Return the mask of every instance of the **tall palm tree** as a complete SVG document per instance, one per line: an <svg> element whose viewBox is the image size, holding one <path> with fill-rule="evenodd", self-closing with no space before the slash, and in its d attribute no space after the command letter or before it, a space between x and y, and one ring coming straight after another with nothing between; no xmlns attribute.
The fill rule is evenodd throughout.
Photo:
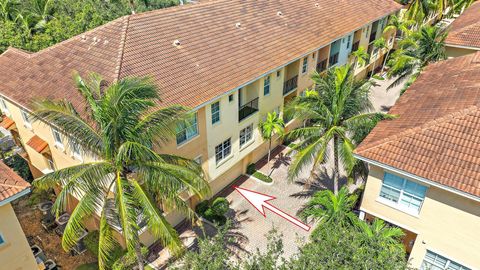
<svg viewBox="0 0 480 270"><path fill-rule="evenodd" d="M284 134L284 129L285 125L283 119L278 116L276 112L272 112L267 114L265 121L261 122L259 126L261 133L263 139L269 141L269 145L268 156L267 161L270 162L271 154L272 139L274 134L276 134L279 136L283 136Z"/></svg>
<svg viewBox="0 0 480 270"><path fill-rule="evenodd" d="M352 211L358 198L356 195L350 195L348 190L346 187L342 187L336 196L331 190L323 190L316 193L313 196L307 203L305 207L300 213L300 217L305 220L310 219L322 224L327 223L332 223L341 226L351 225L358 218Z"/></svg>
<svg viewBox="0 0 480 270"><path fill-rule="evenodd" d="M357 68L357 64L360 67L364 66L368 60L370 56L362 45L356 51L352 52L352 54L354 57L354 62L353 66Z"/></svg>
<svg viewBox="0 0 480 270"><path fill-rule="evenodd" d="M309 125L294 129L287 134L288 138L300 139L300 143L294 146L291 150L296 152L288 173L289 180L295 179L305 167L311 166L310 177L314 176L317 166L324 163L333 155L334 172L333 179L334 193L338 195L339 168L341 163L349 176L356 162L353 153L355 146L359 142L351 139L364 126L375 119L392 117L382 113L369 112L373 109L369 99L371 82L355 81L352 72L351 66L347 65L330 69L324 77L316 73L311 75L316 89L307 91L305 96L295 98L287 108L287 112L300 120L306 121ZM333 142L333 154L329 156L330 147Z"/></svg>
<svg viewBox="0 0 480 270"><path fill-rule="evenodd" d="M402 37L406 34L410 32L410 28L414 23L414 21L410 20L406 20L405 18L401 19L395 15L391 15L389 18L387 25L384 29L383 33L386 33L390 31L394 30L397 36Z"/></svg>
<svg viewBox="0 0 480 270"><path fill-rule="evenodd" d="M0 19L4 21L11 20L9 21L14 21L18 13L18 10L20 3L18 0L0 0Z"/></svg>
<svg viewBox="0 0 480 270"><path fill-rule="evenodd" d="M373 46L378 50L377 53L379 53L385 49L386 49L388 50L388 46L384 38L382 37L375 40L374 39ZM370 78L372 78L374 73L375 73L376 63L376 59L373 63L372 70L372 74L371 72ZM382 73L383 71L383 65L382 67Z"/></svg>
<svg viewBox="0 0 480 270"><path fill-rule="evenodd" d="M76 143L80 144L85 155L93 157L94 161L58 170L43 176L35 181L34 185L41 188L62 187L53 208L57 216L65 210L71 196L79 199L66 226L62 240L62 245L65 250L70 250L76 243L84 227L84 222L86 218L96 215L100 217L100 230L98 259L100 269L106 269L111 257L111 252L117 244L113 235L113 228L122 233L128 251L136 253L138 268L143 269L143 258L140 250L141 246L139 238L140 222L144 221L150 233L175 254L183 249L177 233L164 217L159 206L180 211L190 218L194 218L194 213L178 195L183 189L202 198L209 193L209 187L201 168L193 161L177 156L157 153L151 149L155 145L160 147L175 134L177 124L187 117L185 107L175 106L159 109L156 104L159 100L158 91L148 78L128 78L106 85L99 75L91 74L88 80L83 80L79 75L75 75L75 80L79 93L84 97L87 109L81 114L68 100L58 101L47 100L36 102L35 120L44 120L52 124L69 139L70 146Z"/></svg>
<svg viewBox="0 0 480 270"><path fill-rule="evenodd" d="M387 75L390 77L396 76L397 77L391 86L397 85L412 74L414 78L419 74L424 67L430 63L446 59L445 46L446 33L442 33L439 28L432 26L422 26L419 31L412 32L404 39L400 43L400 48L392 54L391 60L388 64L390 68Z"/></svg>

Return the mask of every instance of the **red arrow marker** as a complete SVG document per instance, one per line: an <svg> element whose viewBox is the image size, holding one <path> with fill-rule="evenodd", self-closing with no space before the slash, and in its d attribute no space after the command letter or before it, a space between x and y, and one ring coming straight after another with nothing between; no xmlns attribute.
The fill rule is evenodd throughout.
<svg viewBox="0 0 480 270"><path fill-rule="evenodd" d="M294 217L280 210L274 206L269 203L268 201L276 199L275 197L253 191L242 188L235 186L234 188L266 218L265 208L269 209L269 210L290 222L303 229L306 231L310 231L310 227Z"/></svg>

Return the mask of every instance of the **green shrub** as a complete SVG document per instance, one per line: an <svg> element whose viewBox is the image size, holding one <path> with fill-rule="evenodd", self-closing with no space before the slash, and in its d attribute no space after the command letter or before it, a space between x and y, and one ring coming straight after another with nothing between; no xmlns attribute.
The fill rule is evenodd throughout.
<svg viewBox="0 0 480 270"><path fill-rule="evenodd" d="M213 202L210 209L212 210L214 214L221 216L223 216L228 212L229 208L229 203L227 199L223 197L217 197Z"/></svg>
<svg viewBox="0 0 480 270"><path fill-rule="evenodd" d="M201 216L203 216L205 212L209 209L209 202L210 201L206 200L201 202L196 206L195 211L195 212Z"/></svg>
<svg viewBox="0 0 480 270"><path fill-rule="evenodd" d="M256 169L255 166L256 165L252 163L248 165L247 168L247 174L251 175L255 173Z"/></svg>
<svg viewBox="0 0 480 270"><path fill-rule="evenodd" d="M96 257L98 257L99 244L99 231L95 230L97 231L92 231L87 234L83 241L87 249L88 250Z"/></svg>
<svg viewBox="0 0 480 270"><path fill-rule="evenodd" d="M270 177L258 171L257 171L252 175L256 178L264 182L269 183L273 182L273 179Z"/></svg>
<svg viewBox="0 0 480 270"><path fill-rule="evenodd" d="M4 159L4 163L11 168L20 176L25 180L29 182L33 182L33 177L30 171L30 169L27 162L21 157L17 154L16 154Z"/></svg>
<svg viewBox="0 0 480 270"><path fill-rule="evenodd" d="M112 270L131 270L137 263L137 257L135 252L126 252L123 256L116 260L112 267ZM141 248L141 252L144 258L148 255L148 248L143 246Z"/></svg>

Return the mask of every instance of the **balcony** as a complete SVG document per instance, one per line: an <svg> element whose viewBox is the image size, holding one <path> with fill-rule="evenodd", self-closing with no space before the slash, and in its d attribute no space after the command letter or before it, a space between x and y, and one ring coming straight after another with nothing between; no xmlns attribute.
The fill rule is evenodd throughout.
<svg viewBox="0 0 480 270"><path fill-rule="evenodd" d="M318 73L320 73L326 70L327 68L327 59L323 59L325 60L320 61L317 65L316 69Z"/></svg>
<svg viewBox="0 0 480 270"><path fill-rule="evenodd" d="M333 55L331 55L329 60L330 66L332 66L338 63L339 52L338 52Z"/></svg>
<svg viewBox="0 0 480 270"><path fill-rule="evenodd" d="M239 122L240 122L251 115L259 111L258 107L259 109L258 103L259 105L259 99L258 97L256 98L241 106L240 105L239 112Z"/></svg>
<svg viewBox="0 0 480 270"><path fill-rule="evenodd" d="M297 88L298 80L298 75L295 76L288 80L284 83L283 94L284 95L285 95L289 93L295 89Z"/></svg>

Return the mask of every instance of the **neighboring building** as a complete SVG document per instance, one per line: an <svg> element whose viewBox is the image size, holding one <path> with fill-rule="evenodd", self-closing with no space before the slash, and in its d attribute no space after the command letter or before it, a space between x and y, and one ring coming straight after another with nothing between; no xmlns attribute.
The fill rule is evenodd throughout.
<svg viewBox="0 0 480 270"><path fill-rule="evenodd" d="M476 1L468 8L456 19L452 23L448 31L448 36L445 42L447 57L455 57L480 51L480 1Z"/></svg>
<svg viewBox="0 0 480 270"><path fill-rule="evenodd" d="M443 61L429 65L412 85L391 109L390 114L398 115L397 119L380 122L356 150L356 157L368 163L371 168L361 203L362 216L368 220L380 218L403 229L406 234L404 242L414 268L424 265L424 269L480 269L480 73L480 52Z"/></svg>
<svg viewBox="0 0 480 270"><path fill-rule="evenodd" d="M11 202L29 193L30 191L30 184L24 180L2 162L0 160L0 247L0 269L7 269L2 267L8 266L8 269L26 270L37 269L37 264L20 224L11 205Z"/></svg>
<svg viewBox="0 0 480 270"><path fill-rule="evenodd" d="M257 161L268 152L268 144L263 141L257 126L268 112L277 111L281 116L285 104L312 85L310 74L315 70L323 73L330 67L347 64L351 60L350 51L361 46L372 49L369 64L354 71L357 76L365 76L372 68L381 66L385 52L373 51L372 40L383 36L393 45L394 33L383 33L389 15L396 13L402 7L393 0L341 1L320 0L274 1L221 0L170 8L122 17L107 24L36 53L31 53L11 48L0 56L0 107L6 116L2 125L12 131L15 141L25 149L24 156L29 162L35 178L54 170L89 161L81 152L80 148L70 149L68 140L48 124L30 121L31 101L44 98L67 99L82 113L82 98L75 88L72 78L74 69L84 76L89 72L98 72L109 82L129 76L150 76L160 89L162 101L159 106L178 104L186 106L196 112L189 125L179 129L176 140L157 151L175 154L197 160L208 174L213 194L218 193L245 171L248 164ZM165 217L175 226L184 218L176 212L168 212ZM198 198L190 198L185 193L185 198L193 207L198 202ZM148 245L153 240L147 235L142 235L143 242ZM297 122L288 120L287 128L291 129Z"/></svg>

